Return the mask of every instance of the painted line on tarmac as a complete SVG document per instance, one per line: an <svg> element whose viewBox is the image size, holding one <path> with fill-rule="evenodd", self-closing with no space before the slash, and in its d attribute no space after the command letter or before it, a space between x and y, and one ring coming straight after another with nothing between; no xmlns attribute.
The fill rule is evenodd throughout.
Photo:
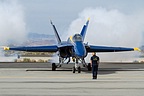
<svg viewBox="0 0 144 96"><path fill-rule="evenodd" d="M80 78L84 79L88 78L92 78L92 76L91 75L87 76L89 75L85 76L0 76L0 79L15 79L13 78L22 79L30 79L34 78L45 79L51 79L58 78L61 79L59 78L64 79L80 79ZM118 79L122 78L123 80L123 78L128 79L138 78L138 79L142 78L140 79L144 79L144 76L99 76L98 74L98 78L101 79L110 79L108 78L113 79Z"/></svg>

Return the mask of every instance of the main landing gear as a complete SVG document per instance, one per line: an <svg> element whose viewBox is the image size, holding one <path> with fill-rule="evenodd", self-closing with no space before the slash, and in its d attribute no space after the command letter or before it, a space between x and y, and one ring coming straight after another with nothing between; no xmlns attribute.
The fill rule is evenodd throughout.
<svg viewBox="0 0 144 96"><path fill-rule="evenodd" d="M89 62L87 66L88 71L91 71L92 70L91 65Z"/></svg>
<svg viewBox="0 0 144 96"><path fill-rule="evenodd" d="M52 63L52 71L55 71L57 67L55 63Z"/></svg>
<svg viewBox="0 0 144 96"><path fill-rule="evenodd" d="M56 68L60 68L64 62L65 61L64 58L60 57L59 58L59 62L56 66L56 63L52 63L52 71L56 71Z"/></svg>
<svg viewBox="0 0 144 96"><path fill-rule="evenodd" d="M63 65L60 64L56 65L56 63L52 63L52 71L56 71L56 68L59 68Z"/></svg>
<svg viewBox="0 0 144 96"><path fill-rule="evenodd" d="M79 62L78 64L78 59L75 59L75 64L72 68L72 72L75 73L76 73L76 71L79 73L81 73L81 67ZM60 59L60 61L58 65L55 64L57 63L52 63L52 71L56 71L56 68L60 68L62 64L64 59ZM86 64L84 60L82 63L84 67L88 69L88 71L91 71L92 70L91 65L90 63ZM69 61L68 60L68 62L69 62Z"/></svg>
<svg viewBox="0 0 144 96"><path fill-rule="evenodd" d="M77 70L79 74L80 72L81 74L81 68L79 64L75 64L75 66L73 66L72 71L74 74ZM56 71L57 70L55 69L59 67L55 64L57 63L52 63L52 71Z"/></svg>

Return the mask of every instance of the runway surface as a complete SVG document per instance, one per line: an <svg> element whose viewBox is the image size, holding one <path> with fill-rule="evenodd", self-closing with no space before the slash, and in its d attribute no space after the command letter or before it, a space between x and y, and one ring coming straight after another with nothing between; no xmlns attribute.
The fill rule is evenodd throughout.
<svg viewBox="0 0 144 96"><path fill-rule="evenodd" d="M92 73L83 68L81 74L77 73L73 74L71 70L73 64L69 65L63 65L63 67L62 68L58 68L57 71L51 71L51 64L49 63L0 63L0 96L143 96L144 94L144 64L129 64L123 63L125 64L117 63L118 64L112 63L114 64L108 63L102 63L99 68L98 80L92 80L91 74Z"/></svg>

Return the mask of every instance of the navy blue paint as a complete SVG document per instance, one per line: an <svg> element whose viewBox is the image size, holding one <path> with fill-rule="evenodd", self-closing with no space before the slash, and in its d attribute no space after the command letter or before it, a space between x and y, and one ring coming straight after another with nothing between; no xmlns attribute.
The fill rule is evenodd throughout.
<svg viewBox="0 0 144 96"><path fill-rule="evenodd" d="M86 25L84 25L80 34L82 35L83 39L84 40L86 32L89 22L89 19L86 23Z"/></svg>
<svg viewBox="0 0 144 96"><path fill-rule="evenodd" d="M57 36L58 43L57 45L47 46L40 46L24 47L18 47L10 48L10 50L24 51L35 52L56 52L60 50L58 49L63 49L65 50L69 48L69 49L73 49L71 51L73 52L72 55L73 53L75 57L83 59L85 56L86 58L87 53L90 52L112 52L127 51L134 51L134 49L132 48L116 47L100 46L86 45L82 42L84 41L72 41L70 38L66 41L61 42L61 40L57 31L55 27L51 21L51 23L55 32L56 38ZM83 40L84 40L86 32L89 22L89 20L88 20L85 25L84 25L80 34L81 37L82 35Z"/></svg>
<svg viewBox="0 0 144 96"><path fill-rule="evenodd" d="M10 48L10 50L24 51L35 52L54 52L58 51L58 47L56 46L37 46L33 47L18 47Z"/></svg>
<svg viewBox="0 0 144 96"><path fill-rule="evenodd" d="M80 58L84 58L86 55L86 50L84 45L83 42L78 41L74 43L74 47L75 55Z"/></svg>
<svg viewBox="0 0 144 96"><path fill-rule="evenodd" d="M126 51L134 51L134 49L132 48L119 47L115 47L101 46L96 46L90 45L89 49L88 47L87 50L89 52L113 52Z"/></svg>

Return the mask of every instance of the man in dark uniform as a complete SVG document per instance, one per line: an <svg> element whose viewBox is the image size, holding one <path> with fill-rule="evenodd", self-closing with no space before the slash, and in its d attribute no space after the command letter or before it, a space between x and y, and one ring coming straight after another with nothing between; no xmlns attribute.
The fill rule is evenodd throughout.
<svg viewBox="0 0 144 96"><path fill-rule="evenodd" d="M98 68L99 62L99 57L97 56L96 55L95 51L92 55L94 56L91 57L91 61L92 71L93 79L97 79Z"/></svg>

